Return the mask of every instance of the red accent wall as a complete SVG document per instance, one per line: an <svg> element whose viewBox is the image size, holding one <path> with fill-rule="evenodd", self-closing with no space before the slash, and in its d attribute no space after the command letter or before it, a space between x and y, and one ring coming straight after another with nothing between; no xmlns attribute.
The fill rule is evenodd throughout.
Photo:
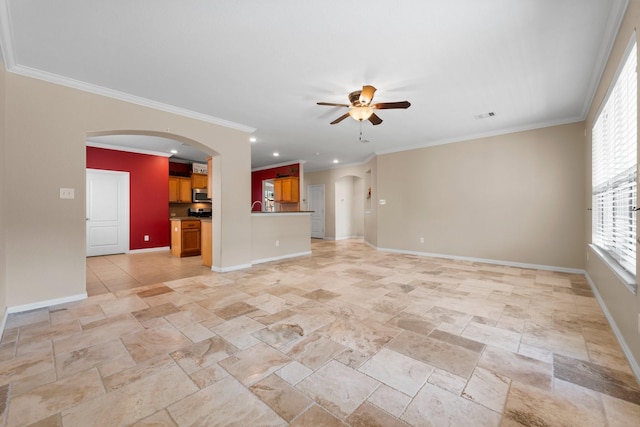
<svg viewBox="0 0 640 427"><path fill-rule="evenodd" d="M86 168L130 172L130 250L163 247L168 247L170 243L170 232L168 191L169 159L165 157L134 153L91 147L86 147ZM149 242L144 242L144 235L150 235Z"/></svg>
<svg viewBox="0 0 640 427"><path fill-rule="evenodd" d="M262 201L262 180L273 179L282 176L290 176L299 177L299 171L300 169L299 164L290 164L292 165L281 166L263 170L252 172L252 192L251 190L252 198L251 203L257 200ZM257 204L253 207L252 211L260 211L262 206Z"/></svg>

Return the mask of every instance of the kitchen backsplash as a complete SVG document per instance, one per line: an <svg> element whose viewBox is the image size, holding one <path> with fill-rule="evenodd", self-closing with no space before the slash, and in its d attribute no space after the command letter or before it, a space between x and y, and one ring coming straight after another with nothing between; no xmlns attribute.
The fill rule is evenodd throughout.
<svg viewBox="0 0 640 427"><path fill-rule="evenodd" d="M184 203L169 203L169 209L170 217L184 217L188 216L188 212L189 208L211 208L211 203L192 203L188 204Z"/></svg>

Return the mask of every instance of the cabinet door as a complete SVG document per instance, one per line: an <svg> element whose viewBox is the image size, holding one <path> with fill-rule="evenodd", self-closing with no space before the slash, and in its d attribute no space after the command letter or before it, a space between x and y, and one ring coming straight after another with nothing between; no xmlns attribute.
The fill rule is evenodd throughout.
<svg viewBox="0 0 640 427"><path fill-rule="evenodd" d="M182 228L182 237L181 241L182 247L181 256L185 256L200 255L201 251L201 232L200 228Z"/></svg>
<svg viewBox="0 0 640 427"><path fill-rule="evenodd" d="M178 201L185 203L192 203L192 187L190 178L179 178L179 197Z"/></svg>
<svg viewBox="0 0 640 427"><path fill-rule="evenodd" d="M282 202L283 200L283 183L281 179L274 179L273 183L274 185L274 201L277 202Z"/></svg>
<svg viewBox="0 0 640 427"><path fill-rule="evenodd" d="M179 179L175 177L169 177L169 202L178 202L179 200Z"/></svg>
<svg viewBox="0 0 640 427"><path fill-rule="evenodd" d="M285 203L298 203L299 197L299 186L297 177L290 177L286 178L274 179L274 196L276 202Z"/></svg>
<svg viewBox="0 0 640 427"><path fill-rule="evenodd" d="M191 178L192 180L192 187L195 188L207 188L207 184L208 178L207 180L207 175L203 174L192 174Z"/></svg>
<svg viewBox="0 0 640 427"><path fill-rule="evenodd" d="M298 203L299 199L299 182L298 178L290 178L288 184L289 188L288 199L291 203Z"/></svg>

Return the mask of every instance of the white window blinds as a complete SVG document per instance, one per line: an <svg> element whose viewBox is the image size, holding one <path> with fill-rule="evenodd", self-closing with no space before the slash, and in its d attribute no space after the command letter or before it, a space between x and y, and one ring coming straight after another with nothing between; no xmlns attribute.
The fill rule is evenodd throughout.
<svg viewBox="0 0 640 427"><path fill-rule="evenodd" d="M613 86L594 124L592 131L592 242L608 253L626 270L635 276L636 268L636 226L637 174L637 48L634 40L630 48Z"/></svg>

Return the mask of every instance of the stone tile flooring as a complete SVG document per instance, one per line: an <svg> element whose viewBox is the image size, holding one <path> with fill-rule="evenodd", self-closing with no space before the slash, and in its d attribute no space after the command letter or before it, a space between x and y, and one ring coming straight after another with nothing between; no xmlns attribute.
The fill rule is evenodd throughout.
<svg viewBox="0 0 640 427"><path fill-rule="evenodd" d="M0 345L0 426L346 426L415 426L438 425L465 426L640 426L640 388L584 277L579 275L379 252L357 241L314 241L311 256L264 264L241 271L219 274L206 271L197 258L178 260L158 253L88 259L88 300L10 315Z"/></svg>

